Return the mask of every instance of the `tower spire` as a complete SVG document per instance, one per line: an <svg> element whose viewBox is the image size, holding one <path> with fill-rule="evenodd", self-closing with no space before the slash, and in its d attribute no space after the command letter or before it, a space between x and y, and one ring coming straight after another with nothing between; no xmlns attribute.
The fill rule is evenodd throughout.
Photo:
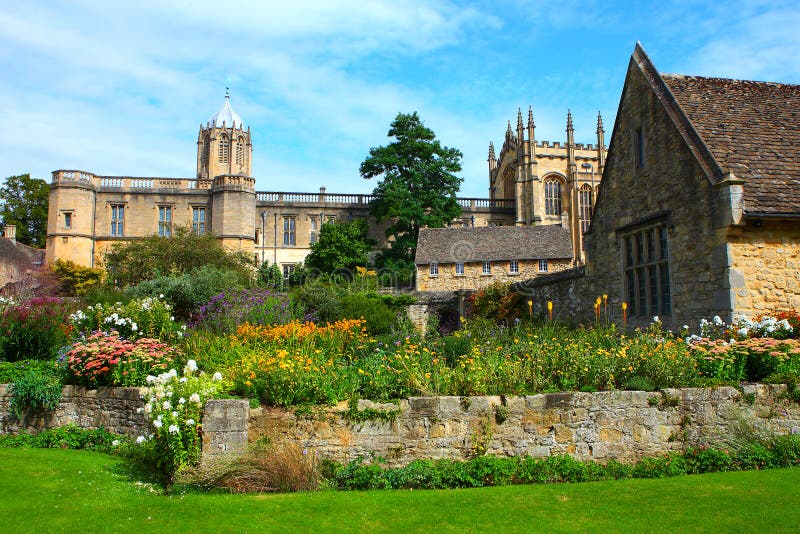
<svg viewBox="0 0 800 534"><path fill-rule="evenodd" d="M603 172L605 161L605 155L606 157L604 142L604 133L602 117L598 110L597 129L597 149L598 171L601 175Z"/></svg>
<svg viewBox="0 0 800 534"><path fill-rule="evenodd" d="M490 172L494 170L496 167L496 157L493 142L490 141L489 146L489 152L488 156L489 168Z"/></svg>

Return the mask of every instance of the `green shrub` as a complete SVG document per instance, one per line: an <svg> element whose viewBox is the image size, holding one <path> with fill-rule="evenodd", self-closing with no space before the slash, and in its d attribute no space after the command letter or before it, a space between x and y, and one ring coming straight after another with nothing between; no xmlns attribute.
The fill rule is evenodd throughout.
<svg viewBox="0 0 800 534"><path fill-rule="evenodd" d="M625 382L622 388L626 390L637 391L654 391L656 387L653 381L649 378L645 376L633 376Z"/></svg>
<svg viewBox="0 0 800 534"><path fill-rule="evenodd" d="M0 447L60 448L83 449L104 452L109 452L114 448L114 441L125 441L123 437L113 434L103 428L93 429L83 429L73 425L67 425L62 427L43 430L37 433L0 434Z"/></svg>
<svg viewBox="0 0 800 534"><path fill-rule="evenodd" d="M322 276L316 279L308 281L303 285L293 288L291 292L291 299L303 308L305 315L311 317L314 321L322 323L333 322L342 316L341 299L346 291L331 281L329 277Z"/></svg>
<svg viewBox="0 0 800 534"><path fill-rule="evenodd" d="M712 448L702 447L697 448L690 448L684 453L687 473L699 473L729 471L733 466L733 460L727 451Z"/></svg>
<svg viewBox="0 0 800 534"><path fill-rule="evenodd" d="M788 434L790 435L781 436L773 439L769 445L771 450L774 464L777 467L788 467L800 465L800 435L796 434Z"/></svg>
<svg viewBox="0 0 800 534"><path fill-rule="evenodd" d="M682 475L687 473L686 461L683 456L675 454L671 454L663 457L653 457L641 459L631 470L631 476L634 478L661 478L671 476Z"/></svg>
<svg viewBox="0 0 800 534"><path fill-rule="evenodd" d="M147 297L158 298L162 295L164 299L172 305L176 317L183 320L188 320L193 312L202 304L207 303L215 294L233 289L243 289L247 281L239 272L210 265L206 265L195 269L188 273L156 276L154 279L143 281L129 290L134 297L141 298Z"/></svg>
<svg viewBox="0 0 800 534"><path fill-rule="evenodd" d="M67 344L73 330L67 319L74 307L73 303L57 298L44 297L17 304L0 307L0 360L10 361L29 360L48 360L55 359L60 348Z"/></svg>
<svg viewBox="0 0 800 534"><path fill-rule="evenodd" d="M20 360L15 362L0 362L0 384L9 384L14 382L30 371L34 371L44 376L49 376L55 379L60 380L62 376L62 370L58 363L50 360Z"/></svg>
<svg viewBox="0 0 800 534"><path fill-rule="evenodd" d="M101 285L103 280L104 274L104 270L79 265L69 260L57 259L51 266L54 273L58 276L61 283L61 289L64 294L72 296L81 295Z"/></svg>
<svg viewBox="0 0 800 534"><path fill-rule="evenodd" d="M397 314L388 306L381 301L364 294L346 294L341 299L341 307L340 316L336 319L357 319L362 318L366 320L367 331L372 335L376 335L389 332L396 320Z"/></svg>
<svg viewBox="0 0 800 534"><path fill-rule="evenodd" d="M31 369L11 384L9 391L10 395L10 411L16 415L18 419L22 419L23 414L29 409L37 412L54 410L60 402L62 393L62 383L51 375L39 373L36 369Z"/></svg>
<svg viewBox="0 0 800 534"><path fill-rule="evenodd" d="M145 297L146 298L133 300L125 304L120 302L110 305L97 304L77 311L69 317L69 321L78 332L88 335L93 332L102 331L106 332L115 331L122 337L133 340L139 338L152 338L167 342L175 342L182 339L185 327L176 322L170 305L161 298Z"/></svg>

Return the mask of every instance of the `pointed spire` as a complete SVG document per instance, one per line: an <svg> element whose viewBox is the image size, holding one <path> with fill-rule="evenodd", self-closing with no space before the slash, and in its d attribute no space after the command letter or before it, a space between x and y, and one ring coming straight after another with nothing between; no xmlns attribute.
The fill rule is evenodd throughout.
<svg viewBox="0 0 800 534"><path fill-rule="evenodd" d="M567 132L574 131L573 128L573 123L572 118L571 111L572 110L568 109L567 122Z"/></svg>
<svg viewBox="0 0 800 534"><path fill-rule="evenodd" d="M532 106L529 106L527 127L530 128L535 127L532 110Z"/></svg>
<svg viewBox="0 0 800 534"><path fill-rule="evenodd" d="M597 128L597 134L604 133L602 116L601 115L600 111L598 111Z"/></svg>
<svg viewBox="0 0 800 534"><path fill-rule="evenodd" d="M511 125L511 123L509 119L507 127L506 136L507 138L511 138L513 135Z"/></svg>
<svg viewBox="0 0 800 534"><path fill-rule="evenodd" d="M522 109L518 108L517 127L517 129L521 131L523 128L523 123L521 110Z"/></svg>
<svg viewBox="0 0 800 534"><path fill-rule="evenodd" d="M494 146L492 142L490 140L489 147L488 161L493 161L496 159Z"/></svg>

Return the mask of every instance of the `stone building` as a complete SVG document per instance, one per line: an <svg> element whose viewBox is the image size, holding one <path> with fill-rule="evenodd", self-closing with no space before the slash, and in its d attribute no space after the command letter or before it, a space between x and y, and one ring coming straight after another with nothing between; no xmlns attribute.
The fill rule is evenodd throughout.
<svg viewBox="0 0 800 534"><path fill-rule="evenodd" d="M250 130L231 106L227 93L222 107L200 126L197 140L196 175L190 178L175 178L104 176L81 170L56 170L52 174L48 220L47 260L68 259L83 265L96 266L101 264L104 253L112 244L151 235L170 236L177 226L187 227L198 233L208 232L218 237L227 248L249 252L258 263L267 262L279 265L286 275L307 256L324 222L368 217L372 195L328 193L324 187L317 192L256 191L252 170L252 146ZM458 198L463 214L454 224L464 226L482 226L514 223L514 200L479 198ZM370 223L370 237L378 243L385 243L384 226Z"/></svg>
<svg viewBox="0 0 800 534"><path fill-rule="evenodd" d="M416 280L416 291L452 291L483 288L496 282L513 282L521 279L530 280L540 275L564 270L572 267L573 253L570 229L555 225L541 226L485 227L420 229L415 261L417 271Z"/></svg>
<svg viewBox="0 0 800 534"><path fill-rule="evenodd" d="M788 308L800 309L800 85L660 74L638 43L630 59L592 224L586 236L586 270L576 269L573 276L550 281L543 279L529 283L529 291L543 292L573 313L589 318L595 296L608 293L615 301L615 309L624 299L631 324L644 325L657 315L669 326L696 325L702 319L717 315L728 320L740 312L751 316Z"/></svg>
<svg viewBox="0 0 800 534"><path fill-rule="evenodd" d="M605 163L606 151L602 118L598 112L596 145L575 143L573 123L571 112L567 113L566 133L567 137L566 143L542 141L536 142L533 112L529 107L526 127L523 127L523 113L518 109L516 133L512 129L510 120L499 156L495 157L494 143L490 143L489 150L490 199L513 199L515 209L514 220L515 225L560 225L570 229L575 265L583 262L583 233L589 228L596 194L599 189Z"/></svg>

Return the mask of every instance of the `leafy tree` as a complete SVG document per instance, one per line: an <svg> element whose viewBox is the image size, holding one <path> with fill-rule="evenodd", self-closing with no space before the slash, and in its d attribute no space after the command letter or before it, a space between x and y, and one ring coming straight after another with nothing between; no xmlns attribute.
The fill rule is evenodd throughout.
<svg viewBox="0 0 800 534"><path fill-rule="evenodd" d="M143 281L152 279L159 275L172 275L188 273L203 266L211 266L234 271L244 283L249 283L253 273L252 259L242 251L227 251L214 235L207 234L197 235L189 229L178 226L171 237L150 236L140 240L114 244L104 257L105 265L109 275L109 280L121 287L135 285Z"/></svg>
<svg viewBox="0 0 800 534"><path fill-rule="evenodd" d="M44 247L46 243L47 224L49 195L49 185L46 181L35 178L31 178L30 173L7 178L5 184L0 189L0 217L3 225L11 224L16 226L16 238L18 242L35 247Z"/></svg>
<svg viewBox="0 0 800 534"><path fill-rule="evenodd" d="M355 219L347 222L328 222L321 227L318 241L311 245L311 253L306 257L305 266L323 273L329 274L343 270L351 272L358 266L365 267L368 262L368 254L371 249L370 242L368 238L368 226L365 219Z"/></svg>
<svg viewBox="0 0 800 534"><path fill-rule="evenodd" d="M276 288L281 288L283 284L283 276L279 266L276 264L269 264L269 262L264 262L258 269L256 275L256 281L260 286Z"/></svg>
<svg viewBox="0 0 800 534"><path fill-rule="evenodd" d="M431 129L424 126L416 112L409 114L398 114L390 126L388 136L396 139L388 145L370 149L370 154L360 166L360 175L366 179L381 177L373 193L376 197L371 206L371 212L377 221L391 220L385 235L390 238L391 248L383 251L378 262L378 267L399 269L412 272L418 234L421 227L442 227L458 217L461 211L456 196L462 179L453 174L461 171L461 153L458 149L442 146Z"/></svg>

